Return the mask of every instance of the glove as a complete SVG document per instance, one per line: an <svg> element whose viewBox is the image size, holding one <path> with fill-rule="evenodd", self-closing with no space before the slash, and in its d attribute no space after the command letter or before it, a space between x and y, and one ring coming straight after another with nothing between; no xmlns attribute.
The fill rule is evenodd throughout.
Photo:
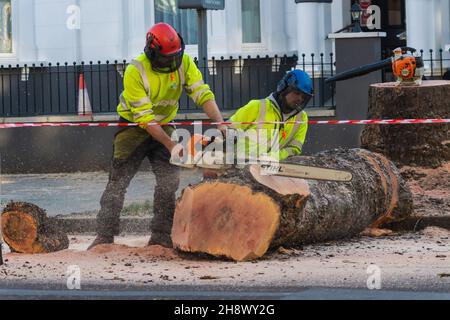
<svg viewBox="0 0 450 320"><path fill-rule="evenodd" d="M171 153L170 164L180 167L191 169L195 168L195 163L193 157L187 152L186 152L181 144L177 144L172 150Z"/></svg>

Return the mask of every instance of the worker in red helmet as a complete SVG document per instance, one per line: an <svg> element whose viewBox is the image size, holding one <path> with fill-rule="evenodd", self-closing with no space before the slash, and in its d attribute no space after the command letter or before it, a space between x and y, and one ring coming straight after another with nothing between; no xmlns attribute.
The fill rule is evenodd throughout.
<svg viewBox="0 0 450 320"><path fill-rule="evenodd" d="M115 135L113 157L108 184L101 199L101 208L97 218L97 236L90 248L100 244L114 243L114 236L119 235L119 221L127 188L145 158L149 158L156 181L153 206L152 234L149 244L158 244L168 247L172 246L170 235L175 207L175 194L179 185L179 169L170 164L171 154L178 142L171 140L175 127L163 125L174 120L179 108L179 100L183 91L215 122L223 122L223 118L215 101L215 97L209 86L204 83L202 75L191 57L184 53L185 46L182 38L173 27L165 23L158 23L148 31L144 53L129 63L124 75L124 88L117 110L122 122L139 123L139 126L122 129ZM226 126L219 126L219 130L225 132Z"/></svg>

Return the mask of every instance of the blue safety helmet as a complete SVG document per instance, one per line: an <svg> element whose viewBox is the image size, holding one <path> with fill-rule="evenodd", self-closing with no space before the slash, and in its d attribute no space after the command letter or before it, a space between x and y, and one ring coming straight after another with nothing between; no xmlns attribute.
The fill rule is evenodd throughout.
<svg viewBox="0 0 450 320"><path fill-rule="evenodd" d="M287 95L291 92L295 91L299 91L304 94L303 102L299 105L294 107L297 112L301 112L306 106L308 104L314 93L312 80L307 73L301 70L295 70L288 72L278 84L277 89L275 96L279 97L279 101L281 108L284 113L289 113L292 107L288 107L285 99Z"/></svg>
<svg viewBox="0 0 450 320"><path fill-rule="evenodd" d="M287 73L279 83L277 87L277 92L281 93L289 88L298 90L312 97L314 92L313 93L313 88L312 81L308 74L301 70L294 70Z"/></svg>

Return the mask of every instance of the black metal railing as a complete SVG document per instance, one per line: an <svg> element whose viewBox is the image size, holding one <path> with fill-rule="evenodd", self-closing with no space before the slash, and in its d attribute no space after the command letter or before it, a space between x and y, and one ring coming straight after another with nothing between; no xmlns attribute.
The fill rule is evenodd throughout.
<svg viewBox="0 0 450 320"><path fill-rule="evenodd" d="M83 78L93 113L98 114L115 112L118 104L120 94L123 90L123 74L128 62L124 61L91 62L85 63L69 63L18 65L0 66L0 117L17 117L47 115L74 115L88 112L88 102L80 92L81 77ZM307 107L320 107L330 109L334 108L334 91L331 86L325 85L324 80L329 76L333 75L334 59L333 53L328 56L323 54L319 56L302 54L301 56L247 57L212 58L208 65L209 79L208 83L215 94L218 103L222 110L234 110L244 105L250 100L265 97L275 89L280 79L290 70L295 67L302 69L308 72L314 80L315 96ZM193 112L199 109L184 93L180 100L180 111L185 112Z"/></svg>
<svg viewBox="0 0 450 320"><path fill-rule="evenodd" d="M437 50L423 50L419 50L425 65L425 79L432 80L441 79L450 69L450 49L446 51L442 49ZM395 81L393 74L391 69L384 69L383 72L383 82ZM387 58L392 56L392 51L382 51L383 58ZM447 53L447 57L443 57Z"/></svg>
<svg viewBox="0 0 450 320"><path fill-rule="evenodd" d="M119 95L123 88L121 73L127 61L119 63L118 61L102 63L99 61L79 64L73 63L40 64L8 66L0 66L0 112L3 117L14 116L65 115L70 114L78 114L79 97L85 110L87 106L87 101L79 96L80 90L80 76L83 75L86 88L92 108L94 113L111 112L116 108Z"/></svg>

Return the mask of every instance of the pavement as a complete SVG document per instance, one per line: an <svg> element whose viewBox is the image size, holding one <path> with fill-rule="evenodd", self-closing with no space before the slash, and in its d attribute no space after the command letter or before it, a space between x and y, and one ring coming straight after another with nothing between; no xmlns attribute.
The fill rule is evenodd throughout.
<svg viewBox="0 0 450 320"><path fill-rule="evenodd" d="M95 172L83 173L42 174L8 175L5 174L0 176L1 182L0 187L0 203L3 207L10 200L17 201L30 202L46 210L48 216L68 216L72 214L77 217L84 216L94 216L100 208L100 199L108 181L108 172ZM127 191L124 207L131 206L142 206L147 203L153 198L155 179L152 173L148 171L139 171L132 181ZM202 180L202 174L200 170L181 170L181 178L178 196L187 185ZM149 212L135 212L136 215L147 216Z"/></svg>
<svg viewBox="0 0 450 320"><path fill-rule="evenodd" d="M282 248L269 254L258 261L238 263L204 256L190 255L157 246L145 247L149 236L125 235L116 239L116 244L97 247L92 251L85 250L94 237L83 235L70 235L71 242L69 250L43 255L24 255L5 253L5 265L0 266L0 298L30 298L119 299L123 298L152 299L277 299L450 299L450 231L437 228L428 228L420 232L399 234L378 239L364 237L290 249Z"/></svg>

